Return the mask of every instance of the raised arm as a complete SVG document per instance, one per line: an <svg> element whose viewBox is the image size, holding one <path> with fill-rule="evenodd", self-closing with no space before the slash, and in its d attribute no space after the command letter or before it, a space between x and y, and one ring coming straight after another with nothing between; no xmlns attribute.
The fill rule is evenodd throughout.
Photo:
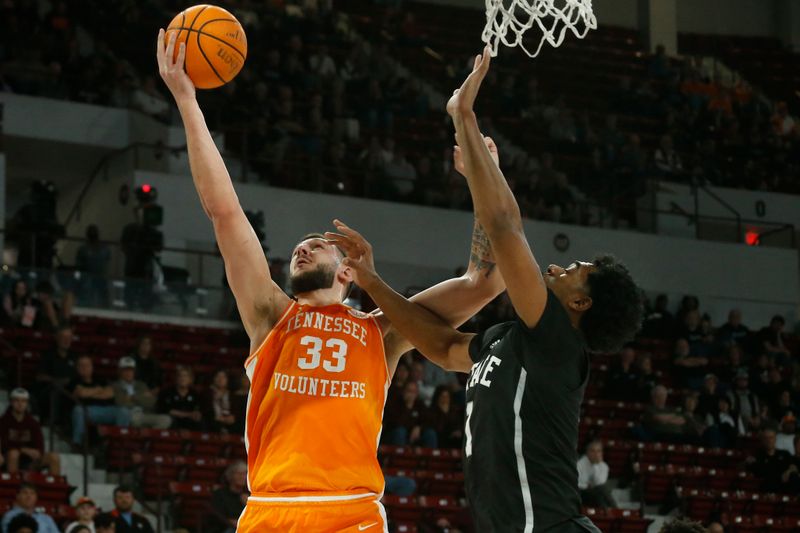
<svg viewBox="0 0 800 533"><path fill-rule="evenodd" d="M442 318L422 306L408 300L390 288L375 272L371 245L356 231L337 221L337 227L341 233L326 233L326 238L342 248L348 254L343 263L352 268L355 282L368 293L391 323L393 328L425 356L443 368L455 371L468 372L472 365L468 350L469 344L474 335L462 333L451 326Z"/></svg>
<svg viewBox="0 0 800 533"><path fill-rule="evenodd" d="M490 57L488 46L482 56L476 57L473 71L447 104L447 109L454 122L458 147L464 162L466 176L473 202L476 217L480 220L492 245L497 264L516 312L529 327L535 326L541 317L546 303L547 291L541 271L524 234L519 207L498 165L494 164L490 152L478 127L473 105L482 81L489 67Z"/></svg>
<svg viewBox="0 0 800 533"><path fill-rule="evenodd" d="M267 261L261 245L240 204L224 162L211 136L195 96L195 88L184 69L185 45L181 43L178 55L174 61L175 33L170 34L169 43L165 45L165 31L161 29L158 36L157 54L160 74L174 97L185 127L190 165L195 186L204 210L213 223L216 238L224 260L227 278L235 298L245 328L251 340L251 344L259 344L289 302L288 296L272 281Z"/></svg>
<svg viewBox="0 0 800 533"><path fill-rule="evenodd" d="M490 242L480 222L475 218L470 251L468 268L463 276L446 280L411 297L411 301L424 307L443 319L450 326L459 327L503 291L505 287L502 277L497 269L494 256ZM387 363L392 371L396 368L399 358L414 346L393 325L386 315L380 310L376 313L384 331ZM490 138L485 138L485 143L495 165L499 165L499 153L495 144ZM465 168L459 152L454 152L454 166L460 174L465 175ZM433 362L442 366L441 362L430 358Z"/></svg>

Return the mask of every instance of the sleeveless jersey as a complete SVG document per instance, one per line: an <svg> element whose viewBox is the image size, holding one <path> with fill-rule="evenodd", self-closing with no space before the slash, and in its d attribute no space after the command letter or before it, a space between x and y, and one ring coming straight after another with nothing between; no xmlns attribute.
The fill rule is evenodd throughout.
<svg viewBox="0 0 800 533"><path fill-rule="evenodd" d="M376 318L342 304L315 307L292 302L262 344L246 361L245 368L251 383L247 407L245 437L248 459L248 485L253 496L321 497L336 496L343 498L383 494L384 480L377 458L377 448L382 426L382 417L389 381L382 334Z"/></svg>

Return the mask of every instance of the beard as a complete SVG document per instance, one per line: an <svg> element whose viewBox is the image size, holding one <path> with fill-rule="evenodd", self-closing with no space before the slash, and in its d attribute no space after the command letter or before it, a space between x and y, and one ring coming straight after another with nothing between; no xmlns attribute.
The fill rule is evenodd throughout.
<svg viewBox="0 0 800 533"><path fill-rule="evenodd" d="M299 294L313 291L321 289L327 289L332 287L335 279L335 269L328 265L321 265L317 268L310 271L300 273L290 277L290 290L295 296Z"/></svg>

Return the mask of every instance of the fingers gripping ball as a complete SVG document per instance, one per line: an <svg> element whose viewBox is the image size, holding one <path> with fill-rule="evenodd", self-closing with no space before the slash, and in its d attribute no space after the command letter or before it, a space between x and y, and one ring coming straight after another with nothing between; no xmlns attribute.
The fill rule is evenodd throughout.
<svg viewBox="0 0 800 533"><path fill-rule="evenodd" d="M232 80L241 70L247 55L247 42L245 33L241 25L233 15L220 7L209 5L195 5L178 14L167 27L167 43L173 34L177 35L174 54L176 59L180 49L180 43L186 43L185 62L185 70L197 88L207 89L219 87Z"/></svg>

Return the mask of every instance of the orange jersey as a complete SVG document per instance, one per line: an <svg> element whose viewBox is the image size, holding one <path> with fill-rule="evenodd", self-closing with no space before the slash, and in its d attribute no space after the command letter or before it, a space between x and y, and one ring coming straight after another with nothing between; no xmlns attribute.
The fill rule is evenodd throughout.
<svg viewBox="0 0 800 533"><path fill-rule="evenodd" d="M376 457L389 378L381 330L375 318L342 304L315 307L292 302L262 344L246 361L245 367L251 383L247 409L245 436L248 458L248 483L253 497L282 495L291 497L337 495L346 498L383 494L384 479Z"/></svg>

